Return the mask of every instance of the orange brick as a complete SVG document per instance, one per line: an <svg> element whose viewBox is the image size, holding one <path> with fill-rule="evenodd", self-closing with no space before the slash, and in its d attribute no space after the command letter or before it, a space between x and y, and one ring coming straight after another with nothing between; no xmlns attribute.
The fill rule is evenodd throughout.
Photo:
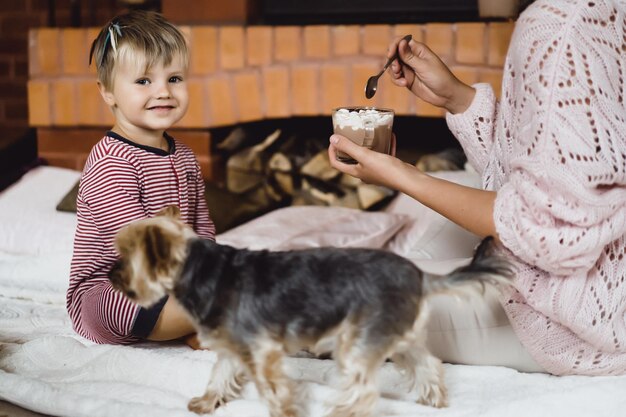
<svg viewBox="0 0 626 417"><path fill-rule="evenodd" d="M85 45L86 31L82 29L66 28L68 29L61 29L62 73L71 75L84 74L89 73L88 62L88 56L89 50L85 50Z"/></svg>
<svg viewBox="0 0 626 417"><path fill-rule="evenodd" d="M60 29L45 28L41 28L34 31L34 43L30 46L35 49L34 51L34 74L55 75L59 73L60 65Z"/></svg>
<svg viewBox="0 0 626 417"><path fill-rule="evenodd" d="M211 135L209 131L200 130L178 129L172 129L170 132L173 137L189 146L198 158L210 156L211 146Z"/></svg>
<svg viewBox="0 0 626 417"><path fill-rule="evenodd" d="M485 69L481 69L479 75L479 82L489 83L492 87L496 96L498 99L501 97L503 70Z"/></svg>
<svg viewBox="0 0 626 417"><path fill-rule="evenodd" d="M413 39L419 42L423 42L424 38L423 33L423 26L415 24L399 24L394 26L393 33L393 37L402 37L406 35L411 34Z"/></svg>
<svg viewBox="0 0 626 417"><path fill-rule="evenodd" d="M350 74L349 67L345 65L333 64L329 64L322 67L320 71L321 83L321 110L323 114L330 114L331 110L335 108L348 105L349 101L349 90L350 82L349 78Z"/></svg>
<svg viewBox="0 0 626 417"><path fill-rule="evenodd" d="M56 80L52 82L51 88L53 108L53 124L59 126L69 126L76 125L78 122L76 100L77 102L76 86L73 80Z"/></svg>
<svg viewBox="0 0 626 417"><path fill-rule="evenodd" d="M29 126L47 126L51 125L50 96L50 87L48 81L29 80L27 86L29 117Z"/></svg>
<svg viewBox="0 0 626 417"><path fill-rule="evenodd" d="M98 90L94 85L96 81L85 80L81 80L76 83L76 88L78 96L78 100L77 104L78 110L78 124L84 126L100 126L109 129L115 124L115 118L111 109L104 101Z"/></svg>
<svg viewBox="0 0 626 417"><path fill-rule="evenodd" d="M274 52L276 60L282 62L297 60L300 56L300 52L302 43L301 38L301 31L300 27L292 26L282 26L274 28Z"/></svg>
<svg viewBox="0 0 626 417"><path fill-rule="evenodd" d="M326 25L320 26L308 26L304 28L304 50L306 58L328 58L330 55L330 27Z"/></svg>
<svg viewBox="0 0 626 417"><path fill-rule="evenodd" d="M332 40L333 54L336 56L351 56L358 55L360 50L360 26L336 26L332 28Z"/></svg>
<svg viewBox="0 0 626 417"><path fill-rule="evenodd" d="M210 157L208 156L197 156L198 164L200 165L200 169L203 177L206 182L208 180L211 181L213 180L212 172L213 170Z"/></svg>
<svg viewBox="0 0 626 417"><path fill-rule="evenodd" d="M365 96L365 86L369 77L379 72L380 70L379 62L373 61L366 62L353 64L351 69L352 73L352 77L351 78L352 84L350 100L350 105L355 106L381 106L381 97L378 93L371 99L367 99Z"/></svg>
<svg viewBox="0 0 626 417"><path fill-rule="evenodd" d="M191 40L190 73L193 75L204 75L214 73L217 67L217 41L218 35L217 28L208 26L197 26L191 28L190 38Z"/></svg>
<svg viewBox="0 0 626 417"><path fill-rule="evenodd" d="M245 35L243 27L239 26L224 26L219 29L219 45L220 67L224 69L238 69L244 67Z"/></svg>
<svg viewBox="0 0 626 417"><path fill-rule="evenodd" d="M505 62L505 58L507 53L514 27L514 22L501 22L503 23L494 22L489 24L488 29L489 48L488 51L488 64L495 66L503 66Z"/></svg>
<svg viewBox="0 0 626 417"><path fill-rule="evenodd" d="M389 44L393 38L390 25L365 25L363 29L363 53L366 54L382 57L386 57Z"/></svg>
<svg viewBox="0 0 626 417"><path fill-rule="evenodd" d="M485 48L485 23L459 23L457 26L456 60L458 63L473 64L481 64L485 62L486 51Z"/></svg>
<svg viewBox="0 0 626 417"><path fill-rule="evenodd" d="M102 102L101 112L102 118L102 125L107 126L112 126L116 123L115 118L111 109L103 100Z"/></svg>
<svg viewBox="0 0 626 417"><path fill-rule="evenodd" d="M263 112L260 91L261 83L257 73L252 71L247 71L238 73L233 76L235 92L236 102L238 110L239 119L241 122L259 120L263 118Z"/></svg>
<svg viewBox="0 0 626 417"><path fill-rule="evenodd" d="M215 126L228 125L237 122L234 105L230 78L226 76L216 76L208 79L208 90L210 117L210 126Z"/></svg>
<svg viewBox="0 0 626 417"><path fill-rule="evenodd" d="M186 114L176 125L180 127L187 127L192 128L207 127L209 123L208 112L206 105L208 101L207 97L206 84L203 79L191 79L188 81L189 101L189 106Z"/></svg>
<svg viewBox="0 0 626 417"><path fill-rule="evenodd" d="M185 23L197 24L203 22L213 22L220 23L224 22L243 23L247 20L250 13L251 4L251 0L233 0L229 1L213 0L185 1L175 0L162 0L158 2L163 14L167 19L176 24ZM139 4L139 0L134 0L125 4Z"/></svg>
<svg viewBox="0 0 626 417"><path fill-rule="evenodd" d="M95 80L91 79L89 80L82 80L77 82L78 96L78 124L82 125L95 126L102 125L103 121L102 113L109 110L105 105L98 90L97 85Z"/></svg>
<svg viewBox="0 0 626 417"><path fill-rule="evenodd" d="M265 101L265 111L266 117L271 118L288 117L292 115L291 111L292 107L290 99L290 76L288 68L284 66L277 66L275 67L265 67L262 72L263 92L262 96Z"/></svg>
<svg viewBox="0 0 626 417"><path fill-rule="evenodd" d="M198 156L198 162L205 181L209 181L215 183L225 183L225 164L222 158L218 155L211 155L209 156Z"/></svg>
<svg viewBox="0 0 626 417"><path fill-rule="evenodd" d="M36 76L42 73L39 67L38 56L38 45L37 41L38 35L38 29L30 29L28 33L28 72L30 77Z"/></svg>
<svg viewBox="0 0 626 417"><path fill-rule="evenodd" d="M444 58L452 55L452 50L453 36L452 25L447 23L432 23L430 24L426 24L425 29L425 42L432 51Z"/></svg>
<svg viewBox="0 0 626 417"><path fill-rule="evenodd" d="M247 64L250 66L262 66L271 64L272 60L272 39L273 31L272 27L266 26L249 26L246 30L246 38Z"/></svg>
<svg viewBox="0 0 626 417"><path fill-rule="evenodd" d="M81 163L84 159L80 155L74 154L63 153L53 152L43 152L39 151L39 157L47 161L48 164L52 166L70 169L75 170L82 170Z"/></svg>
<svg viewBox="0 0 626 417"><path fill-rule="evenodd" d="M192 27L188 25L177 25L177 28L180 30L184 37L188 45L190 45L191 41L191 33Z"/></svg>
<svg viewBox="0 0 626 417"><path fill-rule="evenodd" d="M474 67L459 66L451 67L451 70L456 77L460 80L466 84L470 85L474 84L478 82L478 68Z"/></svg>
<svg viewBox="0 0 626 417"><path fill-rule="evenodd" d="M47 153L87 154L91 151L92 147L103 137L104 131L98 128L92 128L88 129L80 128L61 129L57 128L41 128L37 130L38 148L39 151Z"/></svg>
<svg viewBox="0 0 626 417"><path fill-rule="evenodd" d="M443 108L437 107L430 104L416 97L415 101L416 107L416 113L418 116L429 117L441 117L445 116L446 112Z"/></svg>
<svg viewBox="0 0 626 417"><path fill-rule="evenodd" d="M319 114L319 107L318 103L319 91L319 71L317 66L307 65L293 66L291 73L292 75L292 86L291 90L292 94L293 111L295 115L315 115Z"/></svg>
<svg viewBox="0 0 626 417"><path fill-rule="evenodd" d="M89 155L87 154L80 154L76 156L76 160L77 168L78 171L82 171L83 170L86 163L86 161Z"/></svg>
<svg viewBox="0 0 626 417"><path fill-rule="evenodd" d="M28 73L29 77L33 77L37 76L41 74L41 69L39 66L39 46L37 42L37 36L39 33L39 29L30 29L28 32Z"/></svg>
<svg viewBox="0 0 626 417"><path fill-rule="evenodd" d="M411 108L412 103L414 102L412 93L404 87L398 87L391 81L391 77L387 74L383 74L379 80L378 87L376 95L381 97L383 107L394 110L396 115L403 115L414 114L414 109Z"/></svg>
<svg viewBox="0 0 626 417"><path fill-rule="evenodd" d="M92 59L91 65L89 62L89 52L90 54L92 44L95 40L99 33L100 29L98 28L87 28L86 31L86 40L85 49L87 56L87 65L89 65L89 74L96 74L97 72L96 62Z"/></svg>

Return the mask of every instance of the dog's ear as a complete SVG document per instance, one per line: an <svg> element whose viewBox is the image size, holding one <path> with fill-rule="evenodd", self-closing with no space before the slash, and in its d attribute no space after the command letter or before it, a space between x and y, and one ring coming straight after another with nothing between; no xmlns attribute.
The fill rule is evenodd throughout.
<svg viewBox="0 0 626 417"><path fill-rule="evenodd" d="M180 218L180 210L178 206L174 205L170 205L165 207L158 212L157 212L156 216L165 216L177 219Z"/></svg>
<svg viewBox="0 0 626 417"><path fill-rule="evenodd" d="M169 238L164 233L160 226L151 225L146 227L144 236L145 252L148 264L151 269L156 270L161 266L168 263L171 250L171 243ZM149 278L154 280L157 277L151 274Z"/></svg>

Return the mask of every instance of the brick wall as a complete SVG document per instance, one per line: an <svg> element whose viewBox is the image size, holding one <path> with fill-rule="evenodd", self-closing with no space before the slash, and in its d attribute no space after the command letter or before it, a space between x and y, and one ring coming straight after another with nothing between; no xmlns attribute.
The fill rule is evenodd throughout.
<svg viewBox="0 0 626 417"><path fill-rule="evenodd" d="M187 132L186 138L195 144L206 176L211 177L212 163L208 128L270 118L298 116L329 115L331 108L346 105L373 105L392 108L400 115L439 117L443 115L442 111L416 99L406 92L392 86L386 76L381 78L377 95L371 100L366 100L363 92L367 78L378 71L384 62L387 45L393 37L410 33L417 39L426 42L452 69L458 77L467 83L490 82L499 93L504 59L514 23L493 22L489 23L426 24L422 25L304 26L182 26L191 43L192 55L190 65L190 110L177 127ZM94 69L87 66L87 52L97 29L50 29L42 28L29 31L29 71L28 92L29 124L48 134L48 140L39 139L40 154L58 164L81 169L88 146L74 144L78 141L96 142L100 135L91 132L75 138L75 131L112 126L113 121L110 112L104 105L95 86ZM50 139L51 135L67 134L68 140Z"/></svg>
<svg viewBox="0 0 626 417"><path fill-rule="evenodd" d="M53 17L48 12L48 1L40 0L5 0L0 2L0 126L16 128L25 128L29 125L27 97L27 83L29 75L28 66L28 34L29 28L41 27L51 23L61 26L70 26L70 0L57 0ZM82 23L100 24L104 22L119 10L113 2L97 2L97 7L93 10L82 9L80 18Z"/></svg>

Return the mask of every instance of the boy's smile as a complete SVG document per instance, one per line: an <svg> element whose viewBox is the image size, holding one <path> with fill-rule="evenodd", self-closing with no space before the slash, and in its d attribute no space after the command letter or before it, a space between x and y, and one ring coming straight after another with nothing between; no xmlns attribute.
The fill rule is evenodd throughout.
<svg viewBox="0 0 626 417"><path fill-rule="evenodd" d="M101 92L105 100L111 107L116 119L116 123L112 130L138 143L154 147L163 147L163 132L181 119L184 115L188 106L188 95L186 79L187 69L181 56L175 56L169 64L165 65L160 61L147 68L145 59L130 59L135 57L133 51L124 51L115 65L112 91L108 91L101 85Z"/></svg>

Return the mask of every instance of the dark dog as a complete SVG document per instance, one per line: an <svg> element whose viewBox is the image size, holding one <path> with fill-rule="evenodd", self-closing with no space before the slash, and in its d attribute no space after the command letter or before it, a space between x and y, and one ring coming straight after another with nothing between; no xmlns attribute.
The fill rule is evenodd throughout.
<svg viewBox="0 0 626 417"><path fill-rule="evenodd" d="M219 355L205 394L190 401L188 409L200 413L208 413L237 396L245 379L254 381L261 396L267 400L272 417L297 415L292 384L283 372L281 364L284 354L306 348L316 353L332 352L342 373L341 395L330 414L331 416L369 416L377 399L376 372L388 357L405 371L413 385L417 384L418 402L437 407L446 406L446 393L441 362L426 350L423 328L428 316L424 297L440 291L461 291L458 282L507 282L509 271L506 264L497 257L488 255L491 239L486 239L479 247L471 264L424 285L423 272L404 258L381 250L325 248L279 252L238 249L198 238L192 230L179 219L174 209L169 214L134 222L119 231L115 243L121 258L111 275L113 285L140 305L148 307L167 294L174 296L188 313L197 330L202 346L214 349Z"/></svg>

